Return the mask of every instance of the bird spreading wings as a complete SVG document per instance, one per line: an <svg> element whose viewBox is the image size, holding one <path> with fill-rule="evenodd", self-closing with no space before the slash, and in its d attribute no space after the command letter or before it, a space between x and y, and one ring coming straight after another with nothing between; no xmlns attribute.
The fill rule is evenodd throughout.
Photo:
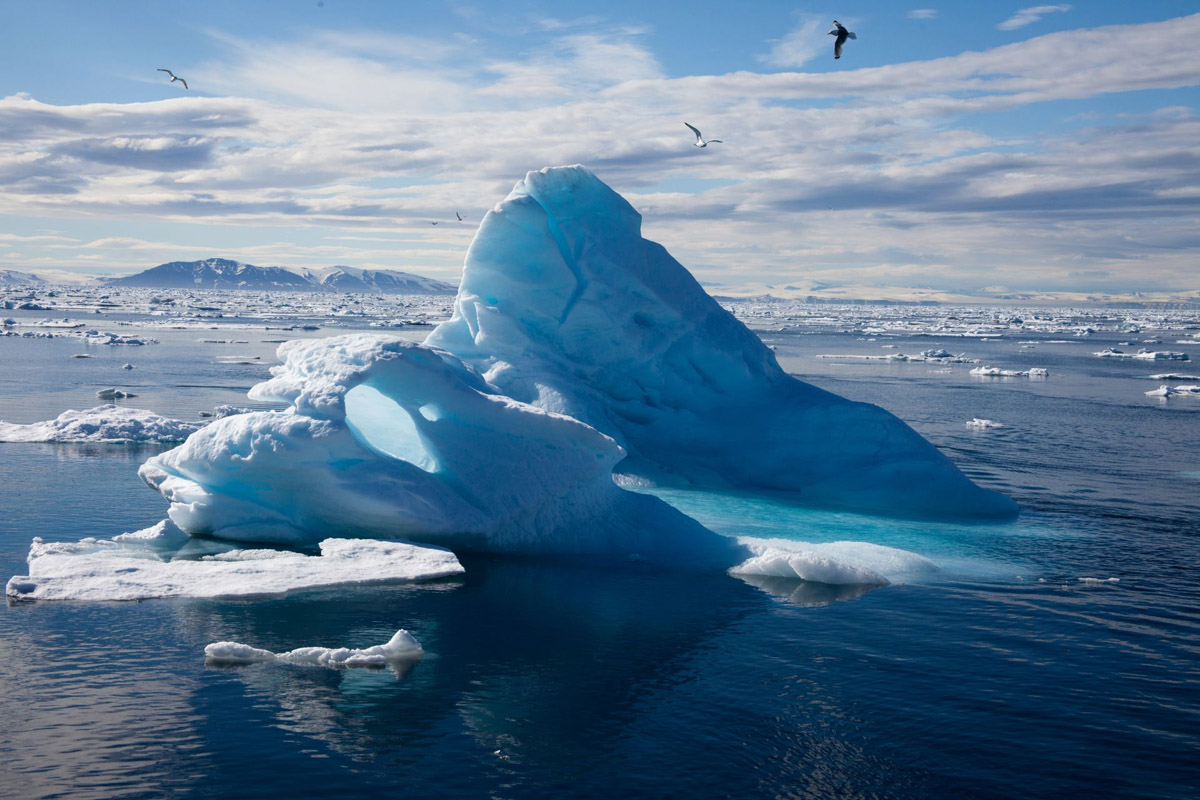
<svg viewBox="0 0 1200 800"><path fill-rule="evenodd" d="M156 70L168 74L171 78L172 83L177 81L182 83L186 91L188 89L188 85L186 81L182 78L175 75L171 70L163 68L159 68Z"/></svg>
<svg viewBox="0 0 1200 800"><path fill-rule="evenodd" d="M685 122L685 126L691 130L695 134L696 140L693 144L697 147L705 147L711 143L723 143L722 140L713 139L707 140L704 139L700 131L695 127Z"/></svg>
<svg viewBox="0 0 1200 800"><path fill-rule="evenodd" d="M856 34L847 30L843 25L836 20L833 20L834 29L829 31L829 35L836 35L834 50L835 59L840 59L843 49L844 42L848 39L857 39Z"/></svg>

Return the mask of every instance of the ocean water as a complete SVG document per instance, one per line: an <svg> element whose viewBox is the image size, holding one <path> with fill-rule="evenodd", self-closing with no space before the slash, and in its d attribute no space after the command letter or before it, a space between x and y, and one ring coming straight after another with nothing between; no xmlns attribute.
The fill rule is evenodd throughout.
<svg viewBox="0 0 1200 800"><path fill-rule="evenodd" d="M161 600L138 603L21 603L0 610L0 796L12 797L308 796L369 791L418 796L571 797L1189 797L1200 781L1200 399L1146 398L1151 372L1194 371L1192 364L1106 361L1090 354L1125 337L1106 333L1071 342L1050 334L1024 350L1012 337L986 341L917 336L881 339L824 328L761 332L787 370L840 395L884 405L929 438L979 482L1014 496L1024 513L1012 523L969 525L896 520L795 507L762 498L662 490L656 492L721 533L818 541L861 540L914 550L941 568L921 581L877 589L673 574L638 568L614 572L515 559L470 559L464 578L419 585L382 585L303 592L264 601ZM267 374L277 338L331 333L266 331L217 323L216 330L154 330L159 345L86 349L67 339L0 339L0 420L27 423L97 404L95 390L116 385L139 394L126 403L189 420L219 404L248 405L244 391ZM20 574L31 536L70 540L138 529L163 518L164 502L136 479L136 467L159 448L115 445L0 444L0 572ZM267 664L225 669L204 666L203 645L228 638L278 651L308 644L363 646L384 642L400 626L414 632L429 654L408 671L334 670ZM1009 369L1050 368L1048 380L977 378L963 365L818 359L817 355L910 353L941 346ZM968 430L973 416L1003 422L1003 429Z"/></svg>

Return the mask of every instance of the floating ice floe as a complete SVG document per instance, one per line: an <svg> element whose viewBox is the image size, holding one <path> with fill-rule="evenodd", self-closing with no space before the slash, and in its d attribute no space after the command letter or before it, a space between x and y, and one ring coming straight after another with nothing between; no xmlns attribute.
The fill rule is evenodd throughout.
<svg viewBox="0 0 1200 800"><path fill-rule="evenodd" d="M157 343L157 340L145 337L139 337L108 332L93 331L85 332L85 339L88 344L97 345L140 346Z"/></svg>
<svg viewBox="0 0 1200 800"><path fill-rule="evenodd" d="M766 539L740 537L736 540L751 552L751 558L729 570L734 576L754 575L797 579L835 585L882 585L925 577L937 571L937 567L926 558L905 550L862 542L844 541L825 543L811 543L780 539Z"/></svg>
<svg viewBox="0 0 1200 800"><path fill-rule="evenodd" d="M27 424L0 423L0 442L74 442L123 443L149 442L166 443L182 441L200 428L202 424L167 418L146 410L104 405L81 411L67 410L53 420Z"/></svg>
<svg viewBox="0 0 1200 800"><path fill-rule="evenodd" d="M1048 377L1049 371L1044 368L1031 368L1027 370L1011 370L988 366L982 366L970 370L971 375L986 377L1018 377L1041 378Z"/></svg>
<svg viewBox="0 0 1200 800"><path fill-rule="evenodd" d="M1121 578L1114 577L1106 578L1082 577L1077 580L1080 584L1088 586L1094 586L1119 583Z"/></svg>
<svg viewBox="0 0 1200 800"><path fill-rule="evenodd" d="M967 428L971 429L980 430L992 429L1006 427L1003 423L987 419L979 418L973 418L965 423Z"/></svg>
<svg viewBox="0 0 1200 800"><path fill-rule="evenodd" d="M1168 385L1164 384L1157 389L1148 391L1143 394L1154 397L1168 397L1185 396L1200 397L1200 385L1179 385L1172 387Z"/></svg>
<svg viewBox="0 0 1200 800"><path fill-rule="evenodd" d="M416 661L424 655L424 650L416 639L407 630L399 629L387 643L359 649L341 647L333 648L316 646L304 647L278 653L231 641L214 642L205 647L205 659L208 664L226 666L276 662L302 665L345 668L380 667L396 661Z"/></svg>
<svg viewBox="0 0 1200 800"><path fill-rule="evenodd" d="M215 407L212 412L204 411L199 412L199 417L220 419L226 417L241 414L250 413L253 409L238 406L228 405L221 405Z"/></svg>
<svg viewBox="0 0 1200 800"><path fill-rule="evenodd" d="M136 397L136 394L110 387L96 392L97 397L101 399L119 399Z"/></svg>
<svg viewBox="0 0 1200 800"><path fill-rule="evenodd" d="M1119 359L1162 360L1185 361L1190 360L1188 354L1181 352L1159 351L1150 351L1142 348L1138 353L1131 354L1112 348L1107 348L1093 354L1097 357Z"/></svg>
<svg viewBox="0 0 1200 800"><path fill-rule="evenodd" d="M171 548L188 539L169 521L144 531L104 540L90 538L71 543L49 543L35 537L28 556L28 575L11 577L5 589L8 597L18 600L135 600L172 597L249 597L279 595L290 591L335 585L385 581L418 581L460 575L464 570L452 552L437 548L363 539L327 539L319 543L320 556L278 550L254 549L233 551L197 559L171 558Z"/></svg>
<svg viewBox="0 0 1200 800"><path fill-rule="evenodd" d="M978 359L967 358L965 354L955 355L944 349L929 349L918 355L912 355L901 353L897 353L882 355L846 355L824 354L817 355L815 358L837 360L858 360L919 363L928 362L944 364L959 363L978 363ZM884 347L895 347L895 345L887 345Z"/></svg>
<svg viewBox="0 0 1200 800"><path fill-rule="evenodd" d="M1200 375L1176 373L1162 373L1160 374L1151 375L1150 378L1156 380L1200 380Z"/></svg>

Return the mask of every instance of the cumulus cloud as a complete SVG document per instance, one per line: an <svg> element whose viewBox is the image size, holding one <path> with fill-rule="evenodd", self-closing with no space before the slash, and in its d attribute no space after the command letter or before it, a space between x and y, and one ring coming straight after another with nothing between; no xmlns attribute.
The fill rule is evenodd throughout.
<svg viewBox="0 0 1200 800"><path fill-rule="evenodd" d="M661 241L705 280L838 283L1051 288L1071 284L1071 273L1096 273L1088 280L1193 288L1200 186L1200 119L1175 97L1159 113L1096 116L1058 134L1029 129L1002 139L978 129L981 117L1050 101L1200 85L1200 14L1159 23L1068 31L945 58L818 74L740 72L667 78L640 31L598 27L587 21L539 26L539 39L523 52L495 58L458 39L430 42L360 33L307 35L285 43L230 42L221 68L205 75L238 96L190 96L152 103L53 105L18 95L0 100L0 214L48 218L80 242L1 240L21 247L20 269L101 264L129 270L168 260L223 254L257 263L320 266L336 263L406 269L445 278L456 277L473 225L428 225L461 213L474 223L528 170L559 163L586 163L643 211L647 235ZM374 78L428 74L450 81L443 97L412 93L358 101ZM292 86L282 77L309 69L305 64L328 64L346 84L346 98L331 84ZM692 149L684 119L727 141L723 147ZM110 220L103 240L69 228L73 217ZM222 231L237 229L239 246L214 246ZM508 96L520 83L537 88L514 103ZM777 57L797 63L805 53L783 47ZM813 35L825 53L830 41L818 27ZM256 72L267 56L278 61L264 75ZM166 223L173 233L146 233Z"/></svg>
<svg viewBox="0 0 1200 800"><path fill-rule="evenodd" d="M1055 13L1064 13L1070 11L1072 6L1068 4L1056 4L1052 5L1040 5L1019 10L1010 17L997 25L999 30L1014 30L1040 21L1046 14Z"/></svg>

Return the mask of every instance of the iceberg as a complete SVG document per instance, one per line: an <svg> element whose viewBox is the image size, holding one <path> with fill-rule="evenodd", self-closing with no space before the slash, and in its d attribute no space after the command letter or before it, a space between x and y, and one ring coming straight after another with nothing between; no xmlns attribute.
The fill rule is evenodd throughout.
<svg viewBox="0 0 1200 800"><path fill-rule="evenodd" d="M468 252L453 317L433 330L426 343L447 350L477 368L488 382L515 400L575 418L612 437L626 452L616 470L660 485L773 492L803 503L903 516L1012 516L1017 510L1011 499L973 484L950 460L895 416L876 406L847 400L787 375L758 337L718 304L662 246L641 237L641 217L625 200L582 166L532 171L485 217Z"/></svg>

